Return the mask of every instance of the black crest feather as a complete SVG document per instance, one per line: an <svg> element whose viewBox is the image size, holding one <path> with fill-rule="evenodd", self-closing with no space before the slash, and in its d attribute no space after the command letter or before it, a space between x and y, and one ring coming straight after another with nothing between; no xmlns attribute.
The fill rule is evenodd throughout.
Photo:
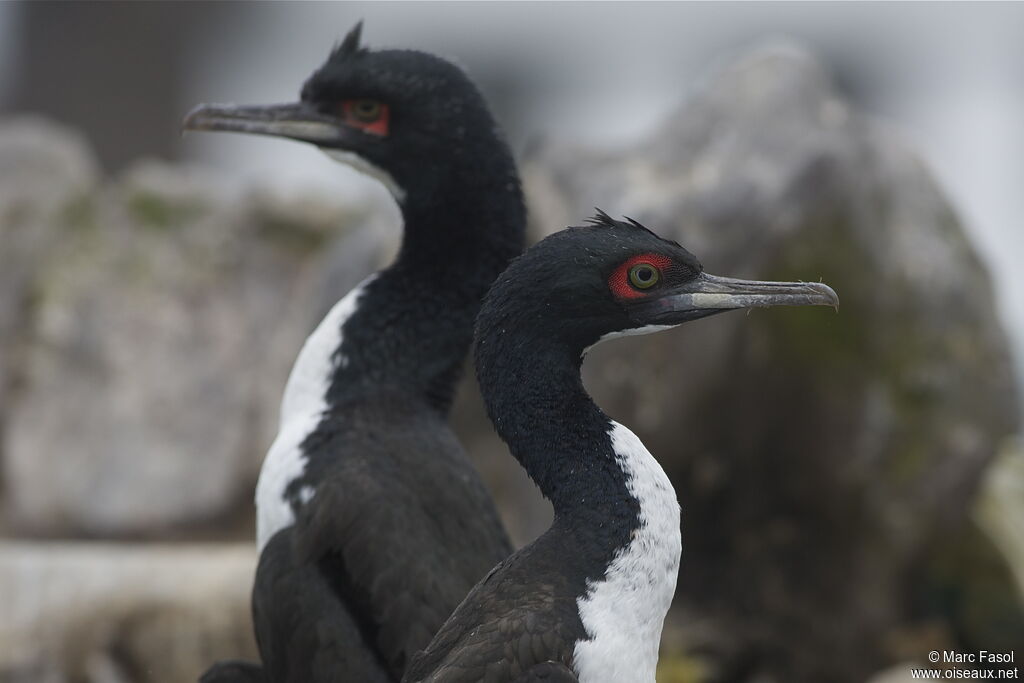
<svg viewBox="0 0 1024 683"><path fill-rule="evenodd" d="M617 226L620 223L609 216L609 215L599 208L595 207L595 214L593 217L586 219L586 223L599 227L605 227L612 228Z"/></svg>
<svg viewBox="0 0 1024 683"><path fill-rule="evenodd" d="M355 25L348 33L340 44L333 49L329 58L330 61L343 61L363 50L360 46L361 36L364 21L360 20Z"/></svg>
<svg viewBox="0 0 1024 683"><path fill-rule="evenodd" d="M585 219L587 223L594 226L612 228L630 226L643 230L647 232L652 232L642 224L632 218L625 216L623 221L614 219L605 212L599 208L595 207L595 216Z"/></svg>
<svg viewBox="0 0 1024 683"><path fill-rule="evenodd" d="M659 239L681 248L683 248L676 241L668 239L662 237L631 217L625 216L623 221L615 220L602 210L595 206L595 216L588 218L585 222L590 225L603 228L628 228L630 227L644 231Z"/></svg>

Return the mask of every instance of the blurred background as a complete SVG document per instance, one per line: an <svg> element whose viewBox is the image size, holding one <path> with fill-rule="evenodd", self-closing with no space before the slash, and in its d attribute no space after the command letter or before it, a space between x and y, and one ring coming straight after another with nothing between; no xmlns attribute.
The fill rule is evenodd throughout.
<svg viewBox="0 0 1024 683"><path fill-rule="evenodd" d="M182 115L198 102L289 102L332 45L360 18L368 46L427 49L462 64L487 96L521 163L535 239L602 209L637 218L696 252L710 272L738 276L825 280L844 301L838 315L796 310L714 318L671 333L604 345L587 360L586 382L604 409L637 432L671 475L683 508L684 555L677 595L663 641L659 681L900 681L933 650L1024 650L1024 468L1019 391L1024 374L1024 192L1024 5L1016 3L180 3L0 2L0 680L7 681L190 681L213 658L253 653L247 604L254 558L252 493L260 462L273 436L283 382L301 342L330 305L365 274L389 260L400 238L400 215L381 186L299 144L247 136L178 134ZM515 539L525 544L545 528L551 512L493 435L469 380L455 408L454 425L483 471Z"/></svg>

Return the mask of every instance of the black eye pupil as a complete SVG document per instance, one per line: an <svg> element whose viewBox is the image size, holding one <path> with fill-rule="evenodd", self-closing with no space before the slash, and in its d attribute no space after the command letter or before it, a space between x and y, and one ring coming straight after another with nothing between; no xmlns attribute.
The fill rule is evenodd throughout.
<svg viewBox="0 0 1024 683"><path fill-rule="evenodd" d="M635 288L642 289L647 289L656 285L660 276L658 270L653 266L649 264L639 264L632 267L629 272L629 278L630 282Z"/></svg>
<svg viewBox="0 0 1024 683"><path fill-rule="evenodd" d="M368 121L377 118L380 113L380 106L378 102L371 100L357 100L352 105L352 112L356 118L364 121Z"/></svg>

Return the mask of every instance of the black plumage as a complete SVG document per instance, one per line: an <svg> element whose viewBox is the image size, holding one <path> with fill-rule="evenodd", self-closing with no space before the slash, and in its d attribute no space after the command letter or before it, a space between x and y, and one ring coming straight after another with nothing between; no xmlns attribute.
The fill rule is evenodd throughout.
<svg viewBox="0 0 1024 683"><path fill-rule="evenodd" d="M489 495L446 422L456 382L472 338L472 323L488 286L524 245L525 208L513 159L481 95L463 71L433 55L409 50L370 50L360 46L358 25L304 85L300 103L270 107L201 106L185 121L188 128L262 133L306 141L381 179L396 197L404 219L403 243L394 263L363 284L334 329L318 329L304 348L286 390L280 439L285 439L289 406L312 400L316 412L278 468L273 447L261 475L260 495L279 490L281 507L269 519L253 592L254 623L267 681L394 681L400 678L412 654L421 649L475 583L512 550ZM301 365L319 354L327 370L320 393L289 402L293 381L316 384ZM252 673L234 662L211 668L210 677L221 671ZM336 334L336 349L319 348Z"/></svg>
<svg viewBox="0 0 1024 683"><path fill-rule="evenodd" d="M579 375L586 349L611 334L659 329L734 308L792 304L836 304L835 294L822 284L745 282L706 275L692 253L633 222L617 222L600 213L594 225L560 232L532 247L495 280L476 324L476 370L488 412L500 436L555 508L553 525L541 536L497 566L469 595L409 668L404 681L436 683L542 681L653 681L661 624L674 588L679 555L678 505L668 479L635 437L604 414L587 395Z"/></svg>

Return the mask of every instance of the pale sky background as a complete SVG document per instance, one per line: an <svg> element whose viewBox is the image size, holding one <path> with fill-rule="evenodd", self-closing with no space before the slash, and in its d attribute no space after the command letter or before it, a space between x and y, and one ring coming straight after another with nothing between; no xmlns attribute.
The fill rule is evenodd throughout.
<svg viewBox="0 0 1024 683"><path fill-rule="evenodd" d="M993 269L1002 315L1013 335L1019 376L1024 378L1024 144L1024 3L591 3L381 3L228 3L228 19L213 23L184 49L189 80L181 102L182 113L201 100L261 103L293 100L302 81L357 19L365 19L364 41L371 46L417 47L457 60L471 72L506 73L512 99L494 104L517 151L539 135L615 147L640 138L686 97L709 72L756 43L780 36L794 39L821 56L842 88L862 108L895 124L912 140L951 197L981 254ZM318 185L349 194L382 191L303 145L245 136L188 136L184 141L184 158L216 167L228 175L253 179L284 191ZM0 1L0 104L9 85L18 33L12 5ZM503 108L515 105L514 126L502 117Z"/></svg>

